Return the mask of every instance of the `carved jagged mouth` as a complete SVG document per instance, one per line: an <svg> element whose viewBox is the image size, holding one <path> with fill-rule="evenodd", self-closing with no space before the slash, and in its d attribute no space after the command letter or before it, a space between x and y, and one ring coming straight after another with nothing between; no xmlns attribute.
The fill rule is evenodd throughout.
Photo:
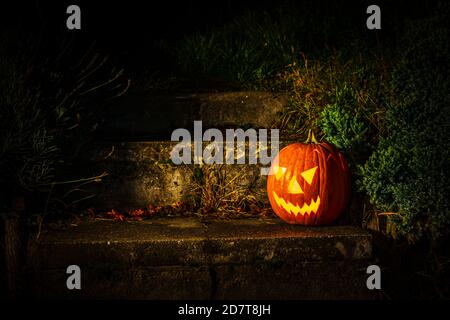
<svg viewBox="0 0 450 320"><path fill-rule="evenodd" d="M287 202L283 199L281 198L273 191L273 195L274 199L278 206L282 208L288 212L295 215L296 217L299 213L303 216L306 214L316 213L317 212L320 205L320 196L318 196L316 200L311 200L311 202L308 206L305 202L301 208L299 205L295 205L288 201Z"/></svg>

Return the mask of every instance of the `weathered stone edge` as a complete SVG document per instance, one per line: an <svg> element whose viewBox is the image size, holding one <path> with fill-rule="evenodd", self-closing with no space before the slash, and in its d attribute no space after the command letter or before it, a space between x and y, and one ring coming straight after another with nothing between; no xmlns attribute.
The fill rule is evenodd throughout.
<svg viewBox="0 0 450 320"><path fill-rule="evenodd" d="M36 255L35 266L41 268L57 268L73 264L80 264L86 266L95 266L101 264L138 266L203 265L250 264L259 262L274 263L280 263L287 260L292 261L312 261L349 260L367 259L371 257L371 236L361 231L360 235L328 237L302 237L254 238L245 239L227 238L206 238L188 239L127 241L83 243L43 243L39 245ZM67 252L72 253L68 257Z"/></svg>

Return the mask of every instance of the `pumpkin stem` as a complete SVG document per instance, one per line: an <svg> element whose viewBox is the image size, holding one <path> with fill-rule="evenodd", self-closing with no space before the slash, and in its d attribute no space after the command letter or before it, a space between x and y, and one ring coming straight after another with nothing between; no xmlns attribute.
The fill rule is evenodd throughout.
<svg viewBox="0 0 450 320"><path fill-rule="evenodd" d="M305 142L306 144L311 143L317 144L319 143L316 139L314 133L311 129L309 129L308 136L307 140Z"/></svg>

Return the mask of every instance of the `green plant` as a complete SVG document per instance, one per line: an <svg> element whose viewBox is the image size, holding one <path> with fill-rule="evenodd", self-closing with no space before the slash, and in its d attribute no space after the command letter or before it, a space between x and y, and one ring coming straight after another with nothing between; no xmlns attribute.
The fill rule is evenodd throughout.
<svg viewBox="0 0 450 320"><path fill-rule="evenodd" d="M283 130L285 134L296 139L303 139L309 130L316 130L320 126L326 139L342 148L355 147L354 143L363 144L362 140L367 139L366 143L371 143L382 128L384 104L383 100L388 93L388 89L383 83L386 76L386 58L379 56L368 54L365 58L348 57L341 55L333 55L310 61L303 56L303 61L291 64L277 79L278 88L285 90L289 97L290 103L282 112L279 125Z"/></svg>
<svg viewBox="0 0 450 320"><path fill-rule="evenodd" d="M343 110L339 105L335 104L333 105L329 105L321 112L320 116L319 125L321 129L326 136L328 141L340 149L349 152L365 144L366 140L365 134L368 130L366 125L359 117L354 116L345 110Z"/></svg>
<svg viewBox="0 0 450 320"><path fill-rule="evenodd" d="M273 76L277 70L292 62L294 55L294 41L292 32L288 32L287 25L283 23L280 16L272 17L266 12L260 15L249 13L240 18L235 20L220 28L213 28L205 32L199 32L186 36L177 47L174 54L181 71L186 74L194 73L203 76L214 77L238 83L246 87L255 85L267 77Z"/></svg>
<svg viewBox="0 0 450 320"><path fill-rule="evenodd" d="M301 59L301 52L319 57L329 53L332 46L342 41L345 37L356 34L357 30L353 28L347 19L337 19L336 14L343 8L337 4L323 3L323 1L305 2L285 1L281 4L264 6L258 11L246 11L221 26L214 26L187 35L175 46L175 50L166 50L174 56L180 70L186 75L193 77L201 76L212 78L218 78L239 84L241 88L265 89L273 84L273 79L289 65ZM322 10L324 5L330 10Z"/></svg>
<svg viewBox="0 0 450 320"><path fill-rule="evenodd" d="M362 117L359 113L364 106L359 106L354 90L344 85L342 88L336 89L336 93L335 102L326 106L320 114L318 124L324 135L327 141L331 143L344 152L351 160L351 166L361 162L365 155L370 151L369 138L369 124Z"/></svg>
<svg viewBox="0 0 450 320"><path fill-rule="evenodd" d="M448 234L450 225L450 184L450 137L449 133L450 113L450 57L449 32L446 26L449 6L441 6L436 13L430 18L407 25L407 31L399 49L401 56L392 74L392 86L395 95L388 104L385 123L386 129L376 149L367 162L360 167L361 187L369 196L378 209L389 212L388 218L397 228L400 234L414 240L424 236L435 238L443 234Z"/></svg>

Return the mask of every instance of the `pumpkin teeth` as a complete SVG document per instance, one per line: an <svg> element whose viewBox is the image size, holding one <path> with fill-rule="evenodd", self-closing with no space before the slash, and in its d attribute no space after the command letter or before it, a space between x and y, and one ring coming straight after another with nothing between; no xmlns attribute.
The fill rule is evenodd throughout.
<svg viewBox="0 0 450 320"><path fill-rule="evenodd" d="M281 198L273 191L273 196L277 205L285 210L289 213L294 214L296 217L299 213L303 216L306 214L316 213L317 212L320 205L320 197L319 195L315 201L312 199L309 205L305 203L304 203L302 207L300 207L297 205L293 205L292 203Z"/></svg>

